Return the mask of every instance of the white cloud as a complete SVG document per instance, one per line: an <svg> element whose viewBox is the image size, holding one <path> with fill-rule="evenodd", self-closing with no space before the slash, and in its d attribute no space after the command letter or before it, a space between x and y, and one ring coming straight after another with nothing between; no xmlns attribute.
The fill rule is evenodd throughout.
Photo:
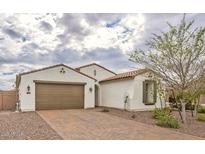
<svg viewBox="0 0 205 154"><path fill-rule="evenodd" d="M16 73L19 73L27 71L34 69L41 68L44 66L42 65L35 65L31 64L19 63L18 66L15 64L4 64L0 66L0 70L4 70L0 72L0 90L4 90L11 89L15 88L15 79Z"/></svg>
<svg viewBox="0 0 205 154"><path fill-rule="evenodd" d="M27 45L28 44L33 43L37 44L42 48L46 50L50 51L54 50L59 43L60 43L58 39L56 39L56 36L61 33L62 33L63 30L61 28L57 27L55 22L54 19L59 17L57 15L53 16L54 15L29 14L15 14L13 15L3 16L4 22L2 23L2 27L6 27L16 31L17 32L21 34L24 38L15 39L9 38L10 37L5 35L1 31L0 36L5 36L6 39L5 40L1 46L6 46L8 51L12 52L14 54L18 54L22 52L22 47ZM54 28L54 30L49 33L46 33L40 29L40 21L45 21L51 24ZM38 49L36 52L39 53ZM25 39L24 41L20 39Z"/></svg>
<svg viewBox="0 0 205 154"><path fill-rule="evenodd" d="M88 52L93 50L97 48L106 48L104 49L113 48L119 48L120 52L122 50L123 53L127 53L128 51L132 51L134 48L137 40L141 37L141 33L144 29L145 20L143 15L139 14L128 14L112 27L106 27L106 21L101 21L100 24L93 25L89 25L85 18L80 21L81 26L90 32L88 35L84 36L82 40L78 40L77 38L72 38L67 45L68 48L71 48L80 52Z"/></svg>
<svg viewBox="0 0 205 154"><path fill-rule="evenodd" d="M0 14L0 89L9 89L14 82L16 73L50 65L58 63L65 63L75 66L96 61L101 64L106 65L117 72L122 71L129 70L137 66L136 64L129 62L128 57L126 54L134 50L138 47L144 47L144 43L150 36L154 32L160 32L160 30L166 30L166 22L169 21L174 24L178 22L182 17L182 14ZM198 22L200 26L204 25L205 16L202 14L188 15L189 18L199 17Z"/></svg>

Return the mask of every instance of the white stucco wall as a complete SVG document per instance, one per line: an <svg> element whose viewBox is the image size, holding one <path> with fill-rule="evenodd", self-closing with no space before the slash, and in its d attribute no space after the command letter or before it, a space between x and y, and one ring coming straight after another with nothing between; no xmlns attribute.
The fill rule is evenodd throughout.
<svg viewBox="0 0 205 154"><path fill-rule="evenodd" d="M84 67L80 69L80 73L81 72L90 76L98 80L99 81L104 79L115 75L115 74L112 73L96 65L92 65L90 66ZM94 76L94 70L96 70L96 76Z"/></svg>
<svg viewBox="0 0 205 154"><path fill-rule="evenodd" d="M94 97L95 96L94 92L94 88L95 82L94 80L72 70L62 66L58 66L60 67L56 67L37 72L32 73L28 74L22 75L21 80L19 87L19 93L20 107L22 111L35 111L35 83L32 81L35 80L56 81L73 82L82 82L82 83L86 82L85 88L84 91L85 92L84 97L84 107L87 108L93 108L95 104ZM59 73L59 72L62 67L65 69L66 73L64 74ZM31 94L26 94L28 85L29 85L31 90ZM91 86L93 90L91 93L89 90L89 89Z"/></svg>
<svg viewBox="0 0 205 154"><path fill-rule="evenodd" d="M84 67L80 69L80 73L81 72L96 79L97 80L96 84L98 87L98 101L96 102L95 103L96 106L100 106L101 89L101 87L99 84L99 81L113 76L115 75L114 73L110 72L105 69L102 69L104 68L97 66L99 65L92 65L90 66ZM96 70L96 77L94 74L94 70Z"/></svg>
<svg viewBox="0 0 205 154"><path fill-rule="evenodd" d="M98 105L102 106L111 107L115 108L124 109L124 100L125 96L128 92L128 94L134 93L132 92L133 88L133 80L119 80L117 81L111 81L103 83L100 83L100 87L101 91L100 96L100 104Z"/></svg>
<svg viewBox="0 0 205 154"><path fill-rule="evenodd" d="M145 105L143 102L143 81L147 79L150 79L143 75L138 75L140 76L136 76L134 79L122 80L110 81L108 82L100 83L101 92L100 105L101 106L112 107L117 108L124 109L124 105L125 95L129 95L129 99L128 104L126 109L134 111L138 111L151 110L155 108L155 106L158 107L162 106L160 105L160 100L157 96L157 101L155 105Z"/></svg>

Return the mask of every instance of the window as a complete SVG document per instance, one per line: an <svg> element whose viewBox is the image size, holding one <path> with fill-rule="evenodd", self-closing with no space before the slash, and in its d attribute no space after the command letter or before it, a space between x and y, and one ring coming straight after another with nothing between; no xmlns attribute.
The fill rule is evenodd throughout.
<svg viewBox="0 0 205 154"><path fill-rule="evenodd" d="M97 73L95 69L94 71L94 76L96 76L96 72Z"/></svg>
<svg viewBox="0 0 205 154"><path fill-rule="evenodd" d="M152 80L145 80L143 83L143 103L146 105L152 105L156 103L156 99L157 95L156 90L156 82Z"/></svg>

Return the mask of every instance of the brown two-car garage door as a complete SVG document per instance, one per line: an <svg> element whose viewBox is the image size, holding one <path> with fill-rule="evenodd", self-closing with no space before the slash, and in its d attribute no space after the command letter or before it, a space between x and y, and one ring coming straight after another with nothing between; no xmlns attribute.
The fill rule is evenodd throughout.
<svg viewBox="0 0 205 154"><path fill-rule="evenodd" d="M60 109L77 109L84 108L84 85L82 84L76 84L56 83L36 83L36 110L41 110Z"/></svg>

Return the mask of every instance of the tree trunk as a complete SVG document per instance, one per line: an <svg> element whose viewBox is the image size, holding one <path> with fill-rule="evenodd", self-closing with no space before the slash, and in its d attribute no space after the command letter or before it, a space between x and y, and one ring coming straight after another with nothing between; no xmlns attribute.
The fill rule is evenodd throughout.
<svg viewBox="0 0 205 154"><path fill-rule="evenodd" d="M183 123L182 113L181 115L181 109L178 104L175 94L173 88L171 91L174 98L174 101L176 104L180 117Z"/></svg>
<svg viewBox="0 0 205 154"><path fill-rule="evenodd" d="M161 109L163 109L162 101L161 96L159 96ZM166 105L166 102L165 103ZM165 107L166 107L166 106L165 105Z"/></svg>
<svg viewBox="0 0 205 154"><path fill-rule="evenodd" d="M186 118L186 111L185 107L186 103L183 101L181 102L182 108L182 115L183 123L186 124L187 123Z"/></svg>
<svg viewBox="0 0 205 154"><path fill-rule="evenodd" d="M197 103L195 99L194 104L194 116L196 119L197 115Z"/></svg>
<svg viewBox="0 0 205 154"><path fill-rule="evenodd" d="M197 117L197 112L198 114L197 109L199 104L200 98L200 96L195 102L194 115L196 119Z"/></svg>
<svg viewBox="0 0 205 154"><path fill-rule="evenodd" d="M178 106L177 106L180 117L183 123L183 120L180 107Z"/></svg>
<svg viewBox="0 0 205 154"><path fill-rule="evenodd" d="M193 109L192 105L193 106L191 101L191 108L190 106L191 112L192 117L194 117Z"/></svg>

